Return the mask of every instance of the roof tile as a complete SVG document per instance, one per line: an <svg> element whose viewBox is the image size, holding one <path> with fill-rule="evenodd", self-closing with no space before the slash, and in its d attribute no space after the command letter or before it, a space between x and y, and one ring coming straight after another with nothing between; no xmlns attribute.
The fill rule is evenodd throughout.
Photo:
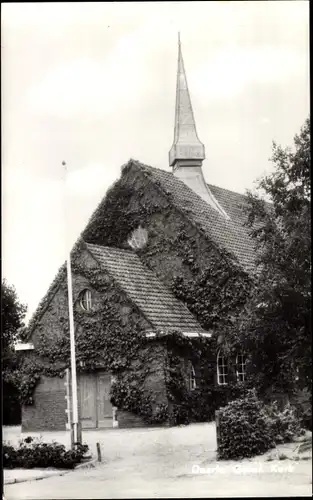
<svg viewBox="0 0 313 500"><path fill-rule="evenodd" d="M183 332L194 332L203 333L203 329L185 306L180 302L173 295L148 267L145 266L134 252L110 247L87 244L87 248L97 260L101 266L111 274L113 278L127 294L129 298L133 301L155 328L178 329Z"/></svg>

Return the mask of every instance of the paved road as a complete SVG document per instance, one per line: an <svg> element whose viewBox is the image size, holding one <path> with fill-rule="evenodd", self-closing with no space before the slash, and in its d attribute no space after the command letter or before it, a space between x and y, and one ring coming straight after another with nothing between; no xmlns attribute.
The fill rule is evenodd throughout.
<svg viewBox="0 0 313 500"><path fill-rule="evenodd" d="M94 468L74 471L63 476L5 486L5 500L32 500L83 498L176 498L180 497L197 498L205 497L280 496L311 496L312 461L292 462L288 460L268 462L263 461L262 470L257 469L258 460L243 462L241 471L233 469L239 463L231 462L219 462L219 470L213 468L217 466L216 456L215 424L196 424L185 427L165 429L147 429L119 430L115 432L86 434L84 440L89 443L91 448L95 445L94 440L101 443L103 463ZM195 466L202 467L201 472L196 473Z"/></svg>
<svg viewBox="0 0 313 500"><path fill-rule="evenodd" d="M190 473L172 477L161 476L159 468L154 468L152 463L144 464L136 460L131 464L102 465L92 469L70 472L64 476L6 486L5 491L6 500L25 499L41 500L52 499L89 498L93 499L108 498L170 498L185 497L190 498L213 497L233 497L256 496L270 497L281 496L311 496L312 488L310 476L311 463L303 462L297 464L293 473L276 473L272 472L258 473L216 473L212 474L206 473L194 474ZM282 467L281 461L277 466ZM287 467L286 460L283 467Z"/></svg>
<svg viewBox="0 0 313 500"><path fill-rule="evenodd" d="M210 423L192 424L188 426L183 426L168 428L150 428L102 430L84 430L82 436L83 443L88 444L90 453L97 458L96 443L99 442L101 447L102 456L106 459L110 461L120 458L125 458L134 454L144 456L159 455L165 452L166 456L174 450L184 453L184 451L193 457L203 453L203 460L206 456L207 451L214 452L216 449L216 437L215 422ZM3 441L9 442L13 445L18 445L19 440L30 435L35 438L39 438L44 442L49 442L56 441L70 447L70 437L69 432L56 431L52 432L30 433L30 432L22 434L20 426L12 427L3 426Z"/></svg>

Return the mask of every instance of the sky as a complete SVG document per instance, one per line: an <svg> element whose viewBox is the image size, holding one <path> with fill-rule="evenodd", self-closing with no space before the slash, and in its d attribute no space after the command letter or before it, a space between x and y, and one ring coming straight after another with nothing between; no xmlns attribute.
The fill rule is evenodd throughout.
<svg viewBox="0 0 313 500"><path fill-rule="evenodd" d="M243 193L252 188L255 180L273 167L269 161L273 140L284 146L289 145L309 114L309 2L291 1L125 2L82 3L2 3L1 33L2 79L2 276L15 286L20 299L28 305L28 320L45 293L67 254L110 185L120 176L121 166L131 158L168 171L168 153L173 141L177 60L177 33L180 32L185 68L199 137L207 150L202 170L208 183ZM61 162L67 162L67 176Z"/></svg>

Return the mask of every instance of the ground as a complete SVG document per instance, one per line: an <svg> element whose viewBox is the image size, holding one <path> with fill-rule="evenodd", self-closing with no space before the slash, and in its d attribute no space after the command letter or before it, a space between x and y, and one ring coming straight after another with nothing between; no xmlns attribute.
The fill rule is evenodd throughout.
<svg viewBox="0 0 313 500"><path fill-rule="evenodd" d="M132 429L83 432L83 441L89 445L92 454L96 456L96 442L101 444L102 463L93 468L71 471L62 476L10 485L6 485L4 492L6 500L23 499L111 498L220 497L265 496L312 496L312 460L292 461L288 459L268 461L263 457L237 462L216 462L216 437L214 423L207 424L195 424L183 427L156 429ZM3 440L16 443L21 436L19 428L4 428ZM68 433L42 433L43 440L68 443ZM286 454L296 447L294 443L286 448Z"/></svg>

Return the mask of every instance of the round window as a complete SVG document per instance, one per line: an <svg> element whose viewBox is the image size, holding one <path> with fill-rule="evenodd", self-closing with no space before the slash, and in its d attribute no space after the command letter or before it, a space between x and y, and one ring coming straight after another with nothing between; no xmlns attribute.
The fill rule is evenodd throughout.
<svg viewBox="0 0 313 500"><path fill-rule="evenodd" d="M139 226L137 229L132 232L130 238L128 239L128 243L134 250L143 248L146 244L148 239L148 234L147 230Z"/></svg>
<svg viewBox="0 0 313 500"><path fill-rule="evenodd" d="M88 311L90 311L92 308L92 295L90 290L86 289L87 290L82 291L80 295L80 304L83 310Z"/></svg>

